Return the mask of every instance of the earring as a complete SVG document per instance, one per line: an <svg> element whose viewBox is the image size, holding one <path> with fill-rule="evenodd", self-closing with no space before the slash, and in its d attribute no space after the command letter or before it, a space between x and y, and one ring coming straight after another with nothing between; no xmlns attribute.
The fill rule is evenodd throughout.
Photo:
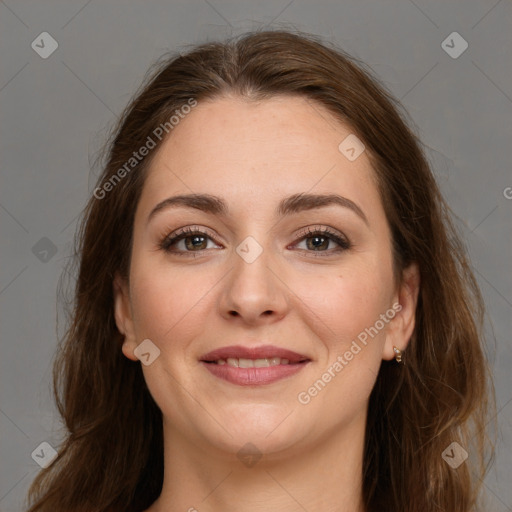
<svg viewBox="0 0 512 512"><path fill-rule="evenodd" d="M395 355L395 360L399 363L401 363L402 359L402 351L396 347L394 345L393 348Z"/></svg>

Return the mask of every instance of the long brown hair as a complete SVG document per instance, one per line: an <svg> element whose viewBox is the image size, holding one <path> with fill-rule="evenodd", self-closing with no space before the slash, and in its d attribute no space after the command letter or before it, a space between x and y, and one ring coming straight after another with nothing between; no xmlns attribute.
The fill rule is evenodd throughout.
<svg viewBox="0 0 512 512"><path fill-rule="evenodd" d="M370 398L364 456L363 492L367 511L424 511L465 512L477 510L480 483L487 469L487 454L493 454L485 429L494 395L482 344L483 301L460 240L418 139L408 127L403 109L360 62L311 36L281 31L250 33L225 43L209 43L194 48L184 55L166 57L158 63L123 114L109 142L106 162L95 192L86 206L76 245L79 267L70 326L60 345L54 368L54 395L67 432L54 464L38 473L29 492L30 512L123 511L141 512L158 498L163 483L163 447L162 416L146 386L139 363L128 360L121 352L122 337L114 322L112 281L116 271L128 278L134 214L154 150L132 168L125 167L133 152L147 143L157 127L166 124L171 137L170 117L187 102L214 98L228 93L259 100L278 95L299 95L327 108L363 141L373 166L391 232L397 277L410 262L418 262L421 279L415 329L405 355L405 366L384 360ZM455 441L470 454L469 461L453 469L441 455Z"/></svg>

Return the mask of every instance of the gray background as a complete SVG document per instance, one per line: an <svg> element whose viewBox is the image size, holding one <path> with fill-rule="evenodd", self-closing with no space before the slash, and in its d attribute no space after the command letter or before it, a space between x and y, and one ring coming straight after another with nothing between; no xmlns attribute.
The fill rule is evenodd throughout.
<svg viewBox="0 0 512 512"><path fill-rule="evenodd" d="M494 371L497 394L498 425L497 460L485 483L493 511L512 511L512 492L510 483L512 441L511 330L511 243L512 189L509 154L512 89L510 54L512 50L512 6L510 1L373 0L344 2L291 0L255 1L204 0L174 1L52 1L0 0L0 37L2 49L0 73L2 184L0 194L0 220L2 232L0 284L1 322L0 385L0 511L21 511L23 498L39 467L30 455L43 440L57 447L59 425L50 395L51 364L56 344L56 286L64 265L68 261L76 220L94 184L97 173L90 164L106 134L140 82L149 65L163 52L261 27L293 27L326 37L368 64L404 104L426 146L443 191L456 215L488 308L486 322L487 350ZM468 49L454 60L440 44L455 30L468 42ZM45 60L30 45L45 30L58 42L58 49ZM460 44L448 42L458 50Z"/></svg>

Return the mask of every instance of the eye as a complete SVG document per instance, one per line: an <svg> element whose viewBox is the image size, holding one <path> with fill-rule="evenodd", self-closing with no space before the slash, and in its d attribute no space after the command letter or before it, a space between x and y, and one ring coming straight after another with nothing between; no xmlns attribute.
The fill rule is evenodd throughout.
<svg viewBox="0 0 512 512"><path fill-rule="evenodd" d="M166 252L182 255L190 255L195 257L195 253L216 247L208 247L208 241L213 241L213 237L207 232L192 227L188 227L182 229L163 238L159 244L159 247Z"/></svg>
<svg viewBox="0 0 512 512"><path fill-rule="evenodd" d="M326 227L316 227L314 228L308 227L304 233L302 233L298 244L295 245L297 248L300 244L305 243L305 249L301 247L301 250L317 253L328 253L326 254L314 254L314 256L327 256L350 249L352 245L348 239L342 235L337 233ZM338 245L338 249L328 250L333 243Z"/></svg>

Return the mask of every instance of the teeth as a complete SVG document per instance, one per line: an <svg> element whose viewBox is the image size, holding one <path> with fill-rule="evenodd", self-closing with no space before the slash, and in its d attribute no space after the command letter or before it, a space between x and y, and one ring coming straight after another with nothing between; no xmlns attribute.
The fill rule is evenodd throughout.
<svg viewBox="0 0 512 512"><path fill-rule="evenodd" d="M227 360L221 359L217 360L215 364L222 365L226 364L233 367L245 368L277 366L278 365L285 365L289 364L289 360L284 358L276 357L270 358L256 359L236 358L227 358Z"/></svg>

